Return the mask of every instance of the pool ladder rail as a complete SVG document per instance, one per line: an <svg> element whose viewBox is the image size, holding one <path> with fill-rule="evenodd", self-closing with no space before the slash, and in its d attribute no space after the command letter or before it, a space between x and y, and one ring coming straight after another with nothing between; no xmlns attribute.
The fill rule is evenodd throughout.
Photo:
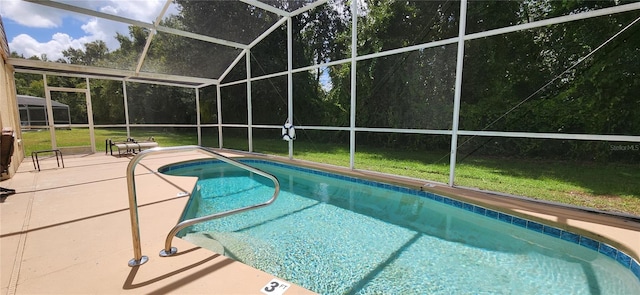
<svg viewBox="0 0 640 295"><path fill-rule="evenodd" d="M177 248L171 246L173 237L181 230L189 226L199 223L228 216L239 213L263 207L269 205L275 201L280 191L280 184L276 177L269 173L263 171L222 155L207 148L200 146L179 146L175 147L158 147L142 151L134 156L129 163L127 169L127 180L129 199L129 205L131 221L132 236L134 252L134 257L127 263L131 267L138 266L143 264L148 261L148 257L142 255L138 215L138 211L135 181L135 168L140 161L149 154L172 153L194 151L201 151L219 160L267 178L273 181L275 188L274 193L270 199L263 203L252 205L231 210L210 215L186 220L178 223L169 233L165 241L165 248L160 251L160 256L165 257L173 255L177 253Z"/></svg>

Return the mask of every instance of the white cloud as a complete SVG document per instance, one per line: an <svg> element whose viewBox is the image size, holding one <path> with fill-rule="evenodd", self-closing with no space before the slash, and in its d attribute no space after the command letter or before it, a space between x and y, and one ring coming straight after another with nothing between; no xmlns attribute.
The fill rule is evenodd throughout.
<svg viewBox="0 0 640 295"><path fill-rule="evenodd" d="M58 59L63 58L62 51L72 48L77 49L84 49L84 44L97 40L101 40L105 41L110 49L114 49L119 45L113 36L115 36L116 28L107 24L102 20L94 18L89 20L86 24L82 25L81 29L87 34L78 38L75 38L64 32L59 32L52 35L50 41L41 42L26 34L21 34L15 37L8 43L11 50L23 55L28 58L34 55L40 57L44 54L50 60L54 61Z"/></svg>
<svg viewBox="0 0 640 295"><path fill-rule="evenodd" d="M166 1L162 0L146 1L133 1L111 0L109 5L104 6L100 8L100 11L125 17L150 23L154 22L160 12Z"/></svg>
<svg viewBox="0 0 640 295"><path fill-rule="evenodd" d="M23 26L41 28L53 28L58 27L62 24L63 12L59 10L53 10L40 5L35 4L18 0L2 0L0 3L0 13L3 18L10 19Z"/></svg>
<svg viewBox="0 0 640 295"><path fill-rule="evenodd" d="M101 20L94 18L85 24L81 26L83 31L89 35L84 37L88 42L98 40L103 40L109 44L109 39L114 37L117 30L116 27L110 25ZM117 47L117 42L116 44L112 44ZM108 47L113 48L113 45Z"/></svg>
<svg viewBox="0 0 640 295"><path fill-rule="evenodd" d="M82 48L82 42L78 39L74 40L69 35L61 33L57 33L52 36L52 40L44 43L39 42L28 35L24 34L19 35L12 39L10 46L11 50L22 54L27 58L28 58L34 55L40 57L45 54L48 60L56 60L63 57L61 52L71 47L77 49Z"/></svg>
<svg viewBox="0 0 640 295"><path fill-rule="evenodd" d="M119 23L103 19L81 15L18 0L0 0L0 12L3 18L12 20L22 26L34 28L60 28L59 32L51 36L51 40L40 42L31 36L23 34L14 37L9 44L11 50L28 57L35 55L40 56L45 53L50 60L55 60L62 57L62 51L70 47L78 49L83 48L82 44L98 40L104 40L110 50L115 50L119 45L115 37L117 31L121 34L128 35L128 24ZM150 23L154 21L166 1L162 0L104 0L100 1L82 0L75 0L71 1L61 1L71 5ZM85 34L84 36L69 36L67 25L72 24L77 26L78 21L83 24L80 27ZM67 18L76 20L62 22ZM169 11L175 11L174 7Z"/></svg>

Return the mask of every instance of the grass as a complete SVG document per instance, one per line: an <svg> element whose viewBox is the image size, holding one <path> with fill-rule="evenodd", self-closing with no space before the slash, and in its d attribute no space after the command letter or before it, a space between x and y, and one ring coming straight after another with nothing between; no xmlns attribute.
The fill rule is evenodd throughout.
<svg viewBox="0 0 640 295"><path fill-rule="evenodd" d="M197 135L195 129L190 132L168 132L162 128L155 128L153 129L131 129L131 137L141 140L145 140L152 137L164 146L197 145ZM55 133L57 146L62 148L67 147L75 147L90 146L90 138L88 128L75 128L71 130L67 129L57 129ZM35 130L22 133L25 150L25 155L30 155L32 151L51 149L50 131L45 130ZM101 152L105 147L105 140L110 139L117 141L123 141L127 139L126 129L119 128L115 129L94 129L96 150Z"/></svg>
<svg viewBox="0 0 640 295"><path fill-rule="evenodd" d="M457 176L457 185L475 187L546 200L600 209L600 210L640 215L640 169L635 165L630 165L615 163L585 163L550 161L539 161L508 159L489 159L475 158L459 165L459 169Z"/></svg>
<svg viewBox="0 0 640 295"><path fill-rule="evenodd" d="M456 165L456 185L465 186L597 209L606 211L625 213L640 216L640 169L637 164L607 163L591 163L564 161L548 161L506 158L484 157L468 157ZM358 146L356 150L355 165L357 169L369 170L445 183L449 180L448 151L404 151ZM349 143L340 144L295 140L294 158L346 167L349 166ZM132 137L142 140L152 136L163 146L194 145L198 143L195 127L177 132L156 128L154 129L131 129ZM86 129L56 130L56 141L60 147L89 145L90 141L87 128ZM278 138L272 139L254 139L254 151L261 153L288 156L288 143ZM51 148L48 131L32 131L23 133L26 154L30 155L32 150L45 150ZM99 152L104 146L105 139L126 140L126 129L96 129L95 134L96 147ZM234 138L224 137L224 148L248 150L246 138ZM203 146L218 146L217 134L203 135Z"/></svg>

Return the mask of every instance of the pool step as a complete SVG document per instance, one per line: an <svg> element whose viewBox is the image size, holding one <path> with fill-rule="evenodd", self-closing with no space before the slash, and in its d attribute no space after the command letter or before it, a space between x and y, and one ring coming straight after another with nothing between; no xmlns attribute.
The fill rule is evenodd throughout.
<svg viewBox="0 0 640 295"><path fill-rule="evenodd" d="M275 273L284 269L281 257L279 257L279 251L264 241L241 232L225 232L206 231L187 234L183 239L201 247L223 255L233 259L270 273Z"/></svg>
<svg viewBox="0 0 640 295"><path fill-rule="evenodd" d="M225 249L223 245L212 236L206 232L201 232L197 233L190 233L186 235L183 239L203 248L210 250L219 254L225 255Z"/></svg>

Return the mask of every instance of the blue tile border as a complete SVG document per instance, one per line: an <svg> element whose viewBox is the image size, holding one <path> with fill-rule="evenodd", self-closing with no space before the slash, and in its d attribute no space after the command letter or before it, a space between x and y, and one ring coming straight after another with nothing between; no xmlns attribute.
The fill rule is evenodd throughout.
<svg viewBox="0 0 640 295"><path fill-rule="evenodd" d="M573 233L564 231L562 233L560 238L567 241L577 244L579 244L580 238L582 236Z"/></svg>
<svg viewBox="0 0 640 295"><path fill-rule="evenodd" d="M544 225L541 224L533 221L529 221L528 219L527 224L527 229L541 233L543 232Z"/></svg>
<svg viewBox="0 0 640 295"><path fill-rule="evenodd" d="M525 228L527 227L527 221L528 220L517 217L514 216L512 221L512 225L513 224L520 227Z"/></svg>
<svg viewBox="0 0 640 295"><path fill-rule="evenodd" d="M548 226L544 226L543 231L544 234L551 236L555 238L561 238L562 230L552 227Z"/></svg>
<svg viewBox="0 0 640 295"><path fill-rule="evenodd" d="M484 216L530 230L582 246L602 254L615 260L634 274L639 281L640 279L640 263L630 256L614 247L605 243L594 239L540 223L493 210L447 197L434 194L430 192L420 191L404 187L332 173L270 161L257 159L242 159L240 162L265 164L328 177L362 184L374 187L417 196L422 197L476 214ZM160 172L167 172L189 167L214 164L221 164L224 162L215 160L203 160L164 166L157 170Z"/></svg>

